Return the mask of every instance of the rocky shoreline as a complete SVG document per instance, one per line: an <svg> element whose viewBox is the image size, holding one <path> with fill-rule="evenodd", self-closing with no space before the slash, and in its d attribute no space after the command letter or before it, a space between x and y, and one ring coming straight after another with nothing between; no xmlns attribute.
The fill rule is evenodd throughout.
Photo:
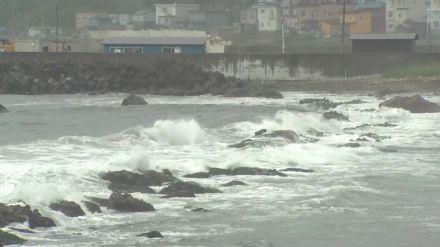
<svg viewBox="0 0 440 247"><path fill-rule="evenodd" d="M20 94L29 95L52 94L100 94L116 92L121 93L129 93L163 95L190 96L211 94L229 97L255 97L282 98L281 93L270 86L248 82L226 77L218 72L205 72L189 60L162 57L149 61L147 65L119 64L111 63L105 58L98 61L73 62L68 60L43 61L37 66L36 61L28 60L15 60L9 63L0 61L0 94Z"/></svg>

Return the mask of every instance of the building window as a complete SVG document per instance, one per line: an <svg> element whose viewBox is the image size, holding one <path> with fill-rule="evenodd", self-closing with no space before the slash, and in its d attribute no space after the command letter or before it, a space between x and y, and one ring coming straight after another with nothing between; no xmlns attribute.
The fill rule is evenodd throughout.
<svg viewBox="0 0 440 247"><path fill-rule="evenodd" d="M162 53L171 54L177 54L181 53L181 47L163 47L162 49Z"/></svg>
<svg viewBox="0 0 440 247"><path fill-rule="evenodd" d="M110 53L115 54L142 54L143 52L143 48L141 47L129 47L125 48L121 47L110 47Z"/></svg>

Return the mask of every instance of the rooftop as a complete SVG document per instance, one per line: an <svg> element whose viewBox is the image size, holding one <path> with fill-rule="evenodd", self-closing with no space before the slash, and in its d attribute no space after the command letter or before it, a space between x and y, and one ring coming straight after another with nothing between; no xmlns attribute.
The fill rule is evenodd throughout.
<svg viewBox="0 0 440 247"><path fill-rule="evenodd" d="M174 37L110 37L105 39L101 44L114 45L120 44L141 45L158 45L156 44L165 45L202 45L206 43L207 39L206 37L179 37Z"/></svg>
<svg viewBox="0 0 440 247"><path fill-rule="evenodd" d="M367 34L355 34L351 35L350 39L353 40L418 40L418 35L415 33L371 33Z"/></svg>

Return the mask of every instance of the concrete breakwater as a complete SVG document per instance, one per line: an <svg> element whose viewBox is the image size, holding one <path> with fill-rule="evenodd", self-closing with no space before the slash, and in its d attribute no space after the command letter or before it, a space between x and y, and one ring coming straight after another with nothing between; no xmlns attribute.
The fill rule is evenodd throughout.
<svg viewBox="0 0 440 247"><path fill-rule="evenodd" d="M245 81L312 80L326 78L346 78L379 74L400 67L418 63L432 63L440 60L440 56L436 54L429 55L425 54L303 54L287 55L273 54L257 55L235 54L175 55L162 56L158 55L119 55L64 53L9 53L0 55L0 93L44 94L57 93L112 92L130 92L179 95L190 95L211 94L233 96L274 96L275 92L263 92L252 85L252 90L248 90L249 85Z"/></svg>

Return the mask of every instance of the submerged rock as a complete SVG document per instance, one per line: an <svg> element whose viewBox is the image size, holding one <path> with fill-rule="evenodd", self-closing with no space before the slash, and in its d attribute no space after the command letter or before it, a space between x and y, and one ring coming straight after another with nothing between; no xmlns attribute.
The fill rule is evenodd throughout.
<svg viewBox="0 0 440 247"><path fill-rule="evenodd" d="M358 143L349 143L341 145L337 146L339 147L342 147L355 148L361 147L362 146Z"/></svg>
<svg viewBox="0 0 440 247"><path fill-rule="evenodd" d="M332 119L340 121L349 121L349 118L346 116L342 114L335 111L331 111L323 113L323 116L324 118L329 120Z"/></svg>
<svg viewBox="0 0 440 247"><path fill-rule="evenodd" d="M90 213L102 213L102 211L100 207L96 204L88 201L83 201L84 204Z"/></svg>
<svg viewBox="0 0 440 247"><path fill-rule="evenodd" d="M232 174L235 175L253 175L270 176L274 176L287 177L287 175L274 169L265 169L250 167L239 167L232 169Z"/></svg>
<svg viewBox="0 0 440 247"><path fill-rule="evenodd" d="M26 241L26 240L19 237L10 233L5 232L2 230L0 230L0 246L3 245L20 245L25 243Z"/></svg>
<svg viewBox="0 0 440 247"><path fill-rule="evenodd" d="M345 102L340 103L342 104L362 104L367 103L359 99L356 100L353 100Z"/></svg>
<svg viewBox="0 0 440 247"><path fill-rule="evenodd" d="M196 209L192 209L191 212L211 212L209 210L202 208L194 208Z"/></svg>
<svg viewBox="0 0 440 247"><path fill-rule="evenodd" d="M49 207L53 210L56 211L58 211L62 213L66 216L71 217L76 217L83 216L86 214L85 213L80 206L80 205L72 201L70 201L62 200L62 201L51 203Z"/></svg>
<svg viewBox="0 0 440 247"><path fill-rule="evenodd" d="M158 193L163 194L167 194L166 198L175 197L193 197L194 194L216 193L222 193L220 190L208 187L205 187L197 183L193 182L185 182L179 181L177 182L171 183L170 185L163 189Z"/></svg>
<svg viewBox="0 0 440 247"><path fill-rule="evenodd" d="M145 101L145 99L139 96L132 94L123 99L122 106L137 105L145 105L149 104Z"/></svg>
<svg viewBox="0 0 440 247"><path fill-rule="evenodd" d="M285 168L287 169L283 169L279 171L286 172L294 172L307 173L311 173L315 172L315 171L311 169L295 168Z"/></svg>
<svg viewBox="0 0 440 247"><path fill-rule="evenodd" d="M255 132L255 136L260 136L266 133L267 133L267 129L263 129L259 130Z"/></svg>
<svg viewBox="0 0 440 247"><path fill-rule="evenodd" d="M247 186L247 184L241 181L235 180L230 182L229 182L220 186L224 187L239 186Z"/></svg>
<svg viewBox="0 0 440 247"><path fill-rule="evenodd" d="M319 109L328 110L334 108L335 108L340 105L340 103L336 103L329 100L329 99L324 98L322 99L306 99L300 100L299 104L303 104L312 105Z"/></svg>
<svg viewBox="0 0 440 247"><path fill-rule="evenodd" d="M391 99L382 103L379 105L380 107L401 108L409 111L412 113L433 113L440 112L440 105L437 104L429 101L423 98L422 96L418 95L413 95L415 96L406 97L398 96Z"/></svg>
<svg viewBox="0 0 440 247"><path fill-rule="evenodd" d="M4 107L4 106L0 104L0 113L4 113L8 112L8 109Z"/></svg>
<svg viewBox="0 0 440 247"><path fill-rule="evenodd" d="M134 198L129 194L125 193L112 193L109 199L108 208L113 209L118 211L129 212L144 212L155 211L154 207L150 204L142 200Z"/></svg>
<svg viewBox="0 0 440 247"><path fill-rule="evenodd" d="M149 231L151 232L143 233L136 236L140 237L153 238L163 238L163 236L160 232L156 231Z"/></svg>

